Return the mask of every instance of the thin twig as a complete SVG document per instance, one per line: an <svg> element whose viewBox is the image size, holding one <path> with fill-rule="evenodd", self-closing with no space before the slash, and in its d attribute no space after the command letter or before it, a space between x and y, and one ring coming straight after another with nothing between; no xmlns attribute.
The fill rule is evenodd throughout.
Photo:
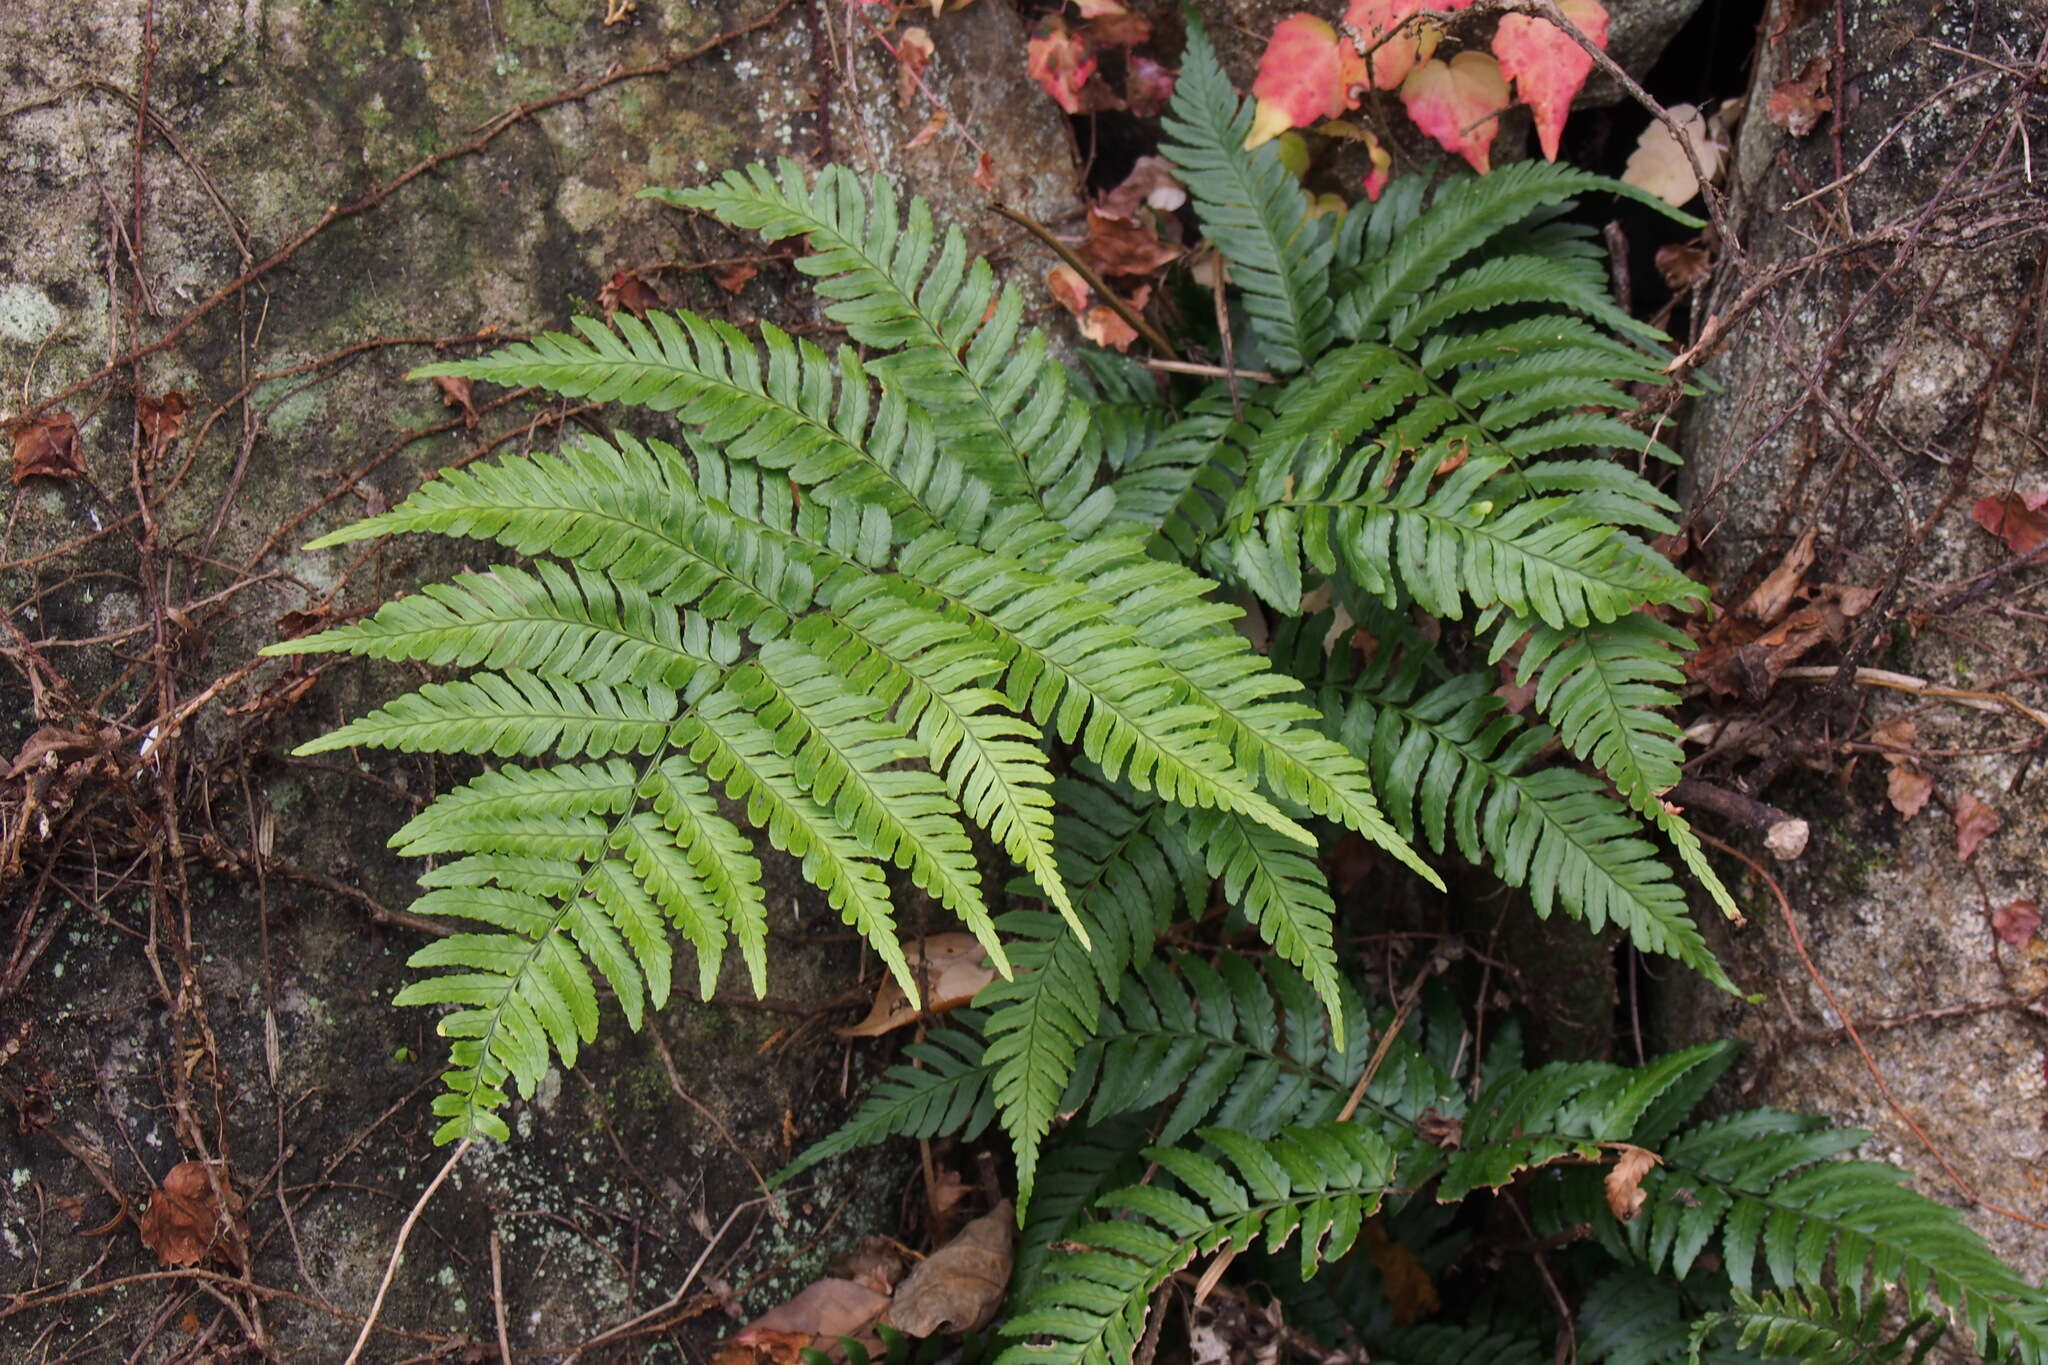
<svg viewBox="0 0 2048 1365"><path fill-rule="evenodd" d="M1972 709L1992 712L2013 711L2048 731L2048 714L2004 693L1947 688L1907 674L1867 667L1854 669L1851 680L1861 685L1882 687L1934 698L1952 700ZM1785 680L1816 682L1833 682L1841 672L1840 667L1829 665L1803 665L1786 668L1778 677Z"/></svg>
<svg viewBox="0 0 2048 1365"><path fill-rule="evenodd" d="M1101 294L1112 310L1166 358L1178 361L1179 354L1170 341L1119 296L1068 245L1052 234L1050 230L1027 215L999 202L989 206L992 211L1028 232L1075 270L1092 289Z"/></svg>
<svg viewBox="0 0 2048 1365"><path fill-rule="evenodd" d="M1409 985L1345 1104L1336 1118L1339 1123L1349 1122L1355 1114L1419 997L1420 992L1429 979L1443 971L1462 951L1458 944L1448 944L1433 954Z"/></svg>
<svg viewBox="0 0 2048 1365"><path fill-rule="evenodd" d="M354 1365L359 1360L376 1323L402 1258L404 1249L415 1225L434 1195L471 1147L474 1138L465 1137L457 1146L412 1207L401 1226L380 1284L356 1341L343 1365Z"/></svg>
<svg viewBox="0 0 2048 1365"><path fill-rule="evenodd" d="M512 1365L513 1355L510 1347L503 1284L501 1237L495 1224L491 1231L489 1244L496 1337L503 1365Z"/></svg>

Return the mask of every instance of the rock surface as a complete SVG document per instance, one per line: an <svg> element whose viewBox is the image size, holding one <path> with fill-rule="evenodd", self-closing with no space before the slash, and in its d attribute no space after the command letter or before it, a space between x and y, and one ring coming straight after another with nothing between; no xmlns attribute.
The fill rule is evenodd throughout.
<svg viewBox="0 0 2048 1365"><path fill-rule="evenodd" d="M1754 272L1779 272L1758 299L1742 301L1731 271L1706 307L1728 338L1706 373L1725 387L1698 404L1687 433L1693 466L1689 527L1727 601L1738 601L1808 526L1820 531L1811 579L1883 590L1852 651L1855 664L2048 708L2040 575L1970 517L1977 498L2048 487L2040 439L2044 188L2026 169L2022 124L2040 141L2040 102L2010 73L2036 56L2048 6L2008 2L1965 9L1887 3L1849 6L1845 68L1824 6L1773 5L1738 150L1736 222ZM1748 779L1778 779L1760 794L1813 824L1812 848L1776 869L1814 964L1859 1028L1900 1109L1925 1131L1924 1142L1885 1099L1790 939L1769 889L1753 876L1742 887L1751 927L1717 934L1737 983L1763 997L1754 1008L1685 988L1668 1005L1672 1042L1738 1034L1757 1044L1742 1072L1743 1101L1821 1112L1874 1131L1868 1152L1914 1169L1925 1192L1973 1208L1969 1220L2031 1278L2048 1273L2048 1015L2048 947L2037 933L2006 943L1992 927L1996 908L2048 892L2048 834L2038 768L2044 725L2013 707L1902 693L1865 683L1780 683L1737 755ZM1801 139L1771 121L1771 93L1817 58L1843 70L1842 108ZM1913 765L1934 779L1934 800L1909 820L1888 801L1883 724L1915 726ZM1966 861L1958 848L1958 818L1972 797L1995 809L2002 824Z"/></svg>

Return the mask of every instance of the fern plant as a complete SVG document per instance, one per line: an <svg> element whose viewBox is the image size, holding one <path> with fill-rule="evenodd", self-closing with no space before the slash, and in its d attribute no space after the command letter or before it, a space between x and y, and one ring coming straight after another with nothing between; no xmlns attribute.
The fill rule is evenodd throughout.
<svg viewBox="0 0 2048 1365"><path fill-rule="evenodd" d="M1538 915L1562 912L1733 988L1691 918L1682 874L1729 914L1736 907L1665 792L1678 780L1679 619L1705 595L1651 546L1676 507L1643 470L1678 459L1634 413L1631 387L1660 384L1659 335L1613 306L1596 244L1564 214L1578 195L1635 192L1568 167L1532 164L1431 186L1413 177L1340 217L1317 216L1273 147L1243 148L1249 118L1197 22L1165 129L1197 218L1230 267L1244 361L1279 378L1173 386L1106 356L1070 370L958 230L844 168L754 167L653 198L785 242L847 341L832 352L765 324L757 337L685 311L622 315L415 373L529 387L661 416L665 439L617 433L441 474L390 511L327 535L316 548L417 531L493 544L503 559L271 653L344 652L447 672L303 747L468 754L483 766L392 836L399 852L433 859L414 909L466 925L416 953L401 1003L437 1007L452 1050L438 1139L507 1138L503 1109L596 1036L605 995L633 1029L672 995L680 937L709 997L732 946L757 993L771 970L760 858L786 854L917 1001L896 922L916 893L975 933L1001 978L883 1074L851 1120L783 1175L890 1136L1008 1139L1023 1220L1008 1359L1124 1360L1137 1345L1153 1295L1197 1255L1291 1256L1295 1279L1348 1274L1359 1237L1448 1237L1445 1218L1511 1191L1543 1231L1626 1270L1585 1278L1586 1340L1615 1361L1862 1348L1888 1289L1919 1314L1937 1297L1992 1349L2043 1360L2041 1301L1952 1219L1876 1167L1829 1161L1858 1139L1772 1113L1680 1126L1730 1055L1717 1045L1630 1069L1593 1062L1525 1068L1511 1033L1475 1064L1455 1005L1434 998L1416 1029L1389 1031L1343 968L1338 906L1316 854L1341 829L1436 891L1453 855L1523 892ZM1377 1359L1516 1358L1526 1319L1398 1327L1289 1290L1311 1319L1373 1337ZM1656 1152L1634 1220L1605 1211L1599 1174L1622 1143ZM1261 957L1157 949L1186 922L1261 945ZM1504 672L1533 693L1523 716L1495 696ZM1003 895L974 832L1018 875Z"/></svg>

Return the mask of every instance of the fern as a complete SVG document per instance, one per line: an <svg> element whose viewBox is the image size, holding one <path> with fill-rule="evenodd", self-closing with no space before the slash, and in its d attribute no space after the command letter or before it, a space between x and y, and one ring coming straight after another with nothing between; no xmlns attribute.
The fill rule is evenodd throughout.
<svg viewBox="0 0 2048 1365"><path fill-rule="evenodd" d="M1926 1359L1946 1330L1931 1311L1917 1314L1895 1331L1887 1331L1888 1303L1881 1297L1860 1303L1846 1290L1831 1298L1825 1293L1792 1291L1753 1296L1736 1290L1733 1309L1703 1318L1694 1326L1688 1341L1688 1360L1699 1362L1706 1337L1717 1329L1734 1328L1739 1349L1755 1349L1764 1359L1795 1359L1814 1365L1869 1365L1906 1360L1917 1363Z"/></svg>

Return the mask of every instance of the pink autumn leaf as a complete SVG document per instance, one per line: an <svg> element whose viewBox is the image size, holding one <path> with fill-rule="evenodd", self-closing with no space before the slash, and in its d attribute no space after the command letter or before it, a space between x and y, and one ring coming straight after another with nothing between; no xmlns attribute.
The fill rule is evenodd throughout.
<svg viewBox="0 0 2048 1365"><path fill-rule="evenodd" d="M1245 145L1255 147L1288 129L1304 127L1339 116L1358 104L1357 91L1365 83L1365 67L1355 48L1326 21L1302 12L1283 20L1276 28L1263 55L1253 92L1257 99L1257 114Z"/></svg>
<svg viewBox="0 0 2048 1365"><path fill-rule="evenodd" d="M1417 64L1433 55L1442 28L1428 16L1465 8L1472 0L1351 0L1344 21L1355 34L1369 69L1369 83L1380 90L1396 90Z"/></svg>
<svg viewBox="0 0 2048 1365"><path fill-rule="evenodd" d="M1547 160L1556 161L1562 131L1573 102L1594 67L1594 59L1572 37L1546 19L1520 14L1503 16L1491 44L1503 75L1514 82L1517 97L1532 110L1538 136ZM1608 13L1598 0L1561 0L1560 11L1602 50L1606 46Z"/></svg>
<svg viewBox="0 0 2048 1365"><path fill-rule="evenodd" d="M1069 115L1084 112L1082 91L1097 69L1097 61L1086 38L1072 31L1056 16L1051 16L1042 27L1040 35L1027 41L1027 72Z"/></svg>
<svg viewBox="0 0 2048 1365"><path fill-rule="evenodd" d="M1153 117L1163 112L1172 98L1176 81L1176 72L1148 56L1132 54L1127 58L1126 71L1125 100L1132 113L1140 117Z"/></svg>
<svg viewBox="0 0 2048 1365"><path fill-rule="evenodd" d="M1508 86L1495 59L1480 53L1461 52L1448 63L1433 59L1417 67L1402 84L1400 98L1417 127L1434 138L1447 150L1459 153L1482 175L1490 169L1490 148L1498 129L1498 115L1509 103Z"/></svg>

